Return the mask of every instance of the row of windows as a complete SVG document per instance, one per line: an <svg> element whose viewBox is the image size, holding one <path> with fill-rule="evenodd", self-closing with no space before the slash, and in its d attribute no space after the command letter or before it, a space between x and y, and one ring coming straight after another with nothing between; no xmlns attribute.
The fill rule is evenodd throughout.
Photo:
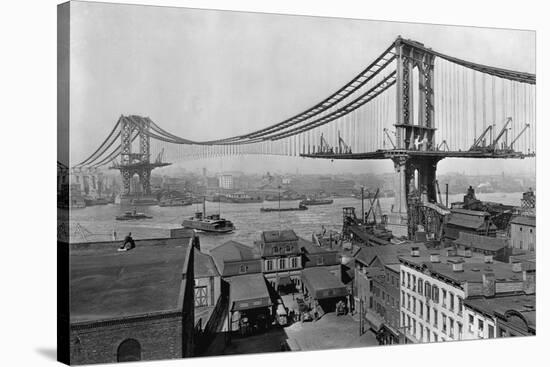
<svg viewBox="0 0 550 367"><path fill-rule="evenodd" d="M288 245L285 247L283 247L273 246L272 249L273 254L277 254L282 253L286 251L286 253L288 253L292 252L292 246Z"/></svg>
<svg viewBox="0 0 550 367"><path fill-rule="evenodd" d="M430 335L433 335L433 341L438 341L438 335L435 330L430 329L429 324L424 324L419 321L417 330L417 320L401 311L402 323L407 333L422 341L424 340L424 335L426 335L426 340L430 342ZM455 339L455 320L442 314L441 331L442 333L452 339ZM463 327L462 323L457 321L456 323L457 335L457 340L461 340L463 333ZM436 320L433 326L437 329L437 318L435 314L434 320ZM440 338L443 342L446 339Z"/></svg>
<svg viewBox="0 0 550 367"><path fill-rule="evenodd" d="M475 330L476 330L475 320L472 314L468 315L468 331L473 334L475 335L476 334ZM482 338L484 337L485 323L482 319L478 319L477 325L477 336ZM494 326L490 324L487 324L488 338L494 338Z"/></svg>
<svg viewBox="0 0 550 367"><path fill-rule="evenodd" d="M278 266L278 270L283 270L287 268L287 259L285 258L281 258L277 260L266 260L266 270L269 271L274 270L274 265L277 264ZM290 259L290 268L295 268L299 267L299 258L297 257L293 257L291 258Z"/></svg>
<svg viewBox="0 0 550 367"><path fill-rule="evenodd" d="M428 324L432 322L434 327L438 327L439 318L439 314L436 308L434 306L433 308L419 300L418 303L418 308L417 307L417 303L414 296L407 295L406 309L414 315L416 316L418 311L418 317L423 320ZM441 329L443 333L447 334L447 319L449 322L449 336L453 338L455 320L442 313L441 314ZM462 324L459 322L457 322L459 334L462 334ZM402 303L403 307L405 307L405 303ZM402 312L403 316L405 314Z"/></svg>
<svg viewBox="0 0 550 367"><path fill-rule="evenodd" d="M460 297L453 294L444 289L440 289L435 285L430 284L429 282L417 277L413 274L412 274L401 271L402 279L402 286L406 287L421 296L423 296L437 304L441 301L441 305L443 308L447 308L452 312L456 311L458 315L462 315L463 307L463 299ZM402 291L402 304L404 304L404 291ZM405 281L405 275L406 277L406 284Z"/></svg>

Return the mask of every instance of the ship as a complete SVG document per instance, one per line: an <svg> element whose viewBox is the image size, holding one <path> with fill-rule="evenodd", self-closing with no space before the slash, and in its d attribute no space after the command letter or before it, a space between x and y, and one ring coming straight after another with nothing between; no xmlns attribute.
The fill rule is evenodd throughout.
<svg viewBox="0 0 550 367"><path fill-rule="evenodd" d="M310 206L313 205L328 205L333 203L334 202L333 199L313 199L310 198L300 201L300 205Z"/></svg>
<svg viewBox="0 0 550 367"><path fill-rule="evenodd" d="M301 211L306 210L309 208L308 207L300 203L298 207L278 208L263 208L263 207L259 210L262 212L277 212L296 211Z"/></svg>
<svg viewBox="0 0 550 367"><path fill-rule="evenodd" d="M138 212L134 211L128 211L123 214L124 215L116 216L115 219L118 220L122 221L125 220L132 220L149 219L154 218L143 213Z"/></svg>
<svg viewBox="0 0 550 367"><path fill-rule="evenodd" d="M165 207L184 206L188 206L193 204L192 200L190 200L179 198L168 198L160 201L158 205L161 207Z"/></svg>
<svg viewBox="0 0 550 367"><path fill-rule="evenodd" d="M182 227L201 231L205 232L216 233L228 233L236 230L232 222L223 218L221 218L220 214L214 214L206 216L206 207L204 199L203 202L203 212L196 212L194 216L183 220Z"/></svg>
<svg viewBox="0 0 550 367"><path fill-rule="evenodd" d="M259 197L253 197L244 193L238 192L224 195L220 194L216 194L209 198L211 202L233 203L239 204L250 203L259 203L263 202L263 198Z"/></svg>

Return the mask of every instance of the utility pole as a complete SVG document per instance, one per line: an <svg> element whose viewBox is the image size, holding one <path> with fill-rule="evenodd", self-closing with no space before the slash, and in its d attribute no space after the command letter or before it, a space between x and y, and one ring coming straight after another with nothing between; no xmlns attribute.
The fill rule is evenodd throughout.
<svg viewBox="0 0 550 367"><path fill-rule="evenodd" d="M446 183L446 205L447 209L449 207L448 203L449 189L449 185L450 184Z"/></svg>
<svg viewBox="0 0 550 367"><path fill-rule="evenodd" d="M361 213L362 223L364 226L365 222L365 218L364 203L364 188L362 185L361 190Z"/></svg>

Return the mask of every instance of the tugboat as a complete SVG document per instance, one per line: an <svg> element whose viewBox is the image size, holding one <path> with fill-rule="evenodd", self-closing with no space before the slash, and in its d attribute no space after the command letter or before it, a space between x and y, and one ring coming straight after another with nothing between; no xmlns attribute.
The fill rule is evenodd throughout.
<svg viewBox="0 0 550 367"><path fill-rule="evenodd" d="M310 206L313 205L328 205L333 203L334 202L333 199L323 199L307 198L307 199L300 201L300 205Z"/></svg>
<svg viewBox="0 0 550 367"><path fill-rule="evenodd" d="M124 215L116 216L115 219L120 221L127 220L132 220L149 219L153 218L152 216L148 216L144 213L136 212L136 210L132 210L134 211L128 211L123 214Z"/></svg>
<svg viewBox="0 0 550 367"><path fill-rule="evenodd" d="M213 214L206 217L206 208L205 201L203 198L203 212L196 212L194 216L183 220L182 227L191 229L198 230L205 232L218 233L228 233L234 231L235 228L232 222L220 217L220 214Z"/></svg>

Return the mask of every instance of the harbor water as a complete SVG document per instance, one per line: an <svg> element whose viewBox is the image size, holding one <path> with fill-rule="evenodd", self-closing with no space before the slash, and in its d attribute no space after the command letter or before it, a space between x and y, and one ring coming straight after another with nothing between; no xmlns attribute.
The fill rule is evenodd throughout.
<svg viewBox="0 0 550 367"><path fill-rule="evenodd" d="M216 234L200 233L201 247L206 251L227 241L232 240L248 245L259 239L261 232L266 230L293 229L300 236L310 240L313 233L320 232L323 226L328 230L342 231L342 207L356 207L356 215L360 216L362 200L354 198L335 198L333 204L328 205L310 206L306 211L260 212L261 207L279 207L277 202L237 204L227 203L206 203L207 214L220 213L222 217L232 221L237 229L230 234ZM202 204L180 207L138 206L134 207L109 204L70 210L70 242L100 241L111 241L115 231L118 240L122 240L130 231L133 238L169 237L170 229L181 228L182 219L192 216L196 211L202 211ZM476 196L481 200L519 206L522 193L481 193ZM131 221L117 221L114 217L134 209L154 218L150 219ZM394 198L381 198L380 202L383 212L389 213ZM280 207L298 207L299 201L283 201ZM449 195L449 202L462 201L463 194ZM369 209L369 201L365 198L365 210Z"/></svg>

